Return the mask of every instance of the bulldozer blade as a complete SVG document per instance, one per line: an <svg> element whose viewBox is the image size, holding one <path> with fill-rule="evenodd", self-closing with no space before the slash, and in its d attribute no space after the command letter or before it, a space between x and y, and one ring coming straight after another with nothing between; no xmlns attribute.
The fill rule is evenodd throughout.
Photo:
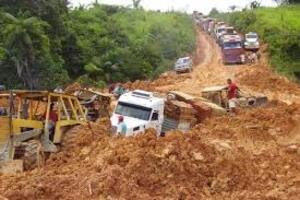
<svg viewBox="0 0 300 200"><path fill-rule="evenodd" d="M58 149L56 145L51 141L50 142L49 135L50 134L43 134L41 140L41 142L43 149L44 152L55 153L59 150Z"/></svg>
<svg viewBox="0 0 300 200"><path fill-rule="evenodd" d="M268 103L268 98L264 96L260 96L262 97L256 97L256 106L262 106Z"/></svg>
<svg viewBox="0 0 300 200"><path fill-rule="evenodd" d="M18 173L23 172L23 160L12 160L10 161L0 162L0 174L14 174Z"/></svg>

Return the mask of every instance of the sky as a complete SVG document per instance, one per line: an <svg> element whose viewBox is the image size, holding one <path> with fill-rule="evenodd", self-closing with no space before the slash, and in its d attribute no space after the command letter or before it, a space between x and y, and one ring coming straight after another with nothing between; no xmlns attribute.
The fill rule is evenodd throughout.
<svg viewBox="0 0 300 200"><path fill-rule="evenodd" d="M208 14L211 9L215 7L219 10L226 11L228 10L229 6L235 5L241 8L246 7L244 6L249 5L252 0L142 0L142 5L145 9L156 10L166 11L171 10L175 10L191 12L195 10ZM100 3L115 5L122 5L127 6L132 5L132 0L98 0L99 4ZM84 5L88 5L96 1L94 0L69 0L73 6ZM257 0L264 6L276 6L276 3L272 0Z"/></svg>

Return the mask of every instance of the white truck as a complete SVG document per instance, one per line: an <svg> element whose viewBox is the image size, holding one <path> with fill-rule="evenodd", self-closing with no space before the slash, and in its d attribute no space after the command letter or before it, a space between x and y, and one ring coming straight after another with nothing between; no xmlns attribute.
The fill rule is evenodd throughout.
<svg viewBox="0 0 300 200"><path fill-rule="evenodd" d="M146 129L152 128L157 131L157 136L160 136L171 130L179 130L183 132L187 132L192 126L192 121L190 120L187 121L170 116L164 111L169 109L168 105L164 102L173 101L170 99L176 98L171 91L166 99L154 96L153 92L149 92L140 90L136 90L122 95L121 96L118 101L114 112L111 118L112 132L116 133L118 125L118 120L120 116L123 116L127 129L125 136L134 136L138 134L144 133Z"/></svg>
<svg viewBox="0 0 300 200"><path fill-rule="evenodd" d="M244 48L247 50L258 50L260 47L259 39L258 34L253 32L250 32L246 34L245 35Z"/></svg>
<svg viewBox="0 0 300 200"><path fill-rule="evenodd" d="M163 98L154 97L153 93L140 90L134 90L136 91L129 92L120 96L117 105L113 114L111 118L111 122L113 130L115 133L118 125L118 120L119 116L123 116L127 127L127 131L125 136L133 136L139 133L143 133L146 129L153 128L157 130L157 134L160 135L162 128L164 117L164 108L165 102Z"/></svg>
<svg viewBox="0 0 300 200"><path fill-rule="evenodd" d="M176 62L174 68L174 69L177 73L184 72L191 72L193 69L193 62L191 57L182 57L184 58L179 58Z"/></svg>

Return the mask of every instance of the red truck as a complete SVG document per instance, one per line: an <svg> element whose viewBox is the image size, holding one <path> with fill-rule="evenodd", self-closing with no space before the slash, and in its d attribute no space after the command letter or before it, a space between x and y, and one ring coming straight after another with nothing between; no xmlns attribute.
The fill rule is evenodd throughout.
<svg viewBox="0 0 300 200"><path fill-rule="evenodd" d="M224 35L223 41L222 44L222 49L223 63L226 64L241 64L245 63L245 52L242 44L242 40L241 36L237 35Z"/></svg>

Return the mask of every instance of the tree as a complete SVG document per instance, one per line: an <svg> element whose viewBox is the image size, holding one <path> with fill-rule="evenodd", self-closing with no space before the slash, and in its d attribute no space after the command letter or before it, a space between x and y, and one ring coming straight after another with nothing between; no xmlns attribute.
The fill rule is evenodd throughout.
<svg viewBox="0 0 300 200"><path fill-rule="evenodd" d="M219 12L216 8L212 8L212 9L209 14L209 16L215 16L219 14Z"/></svg>
<svg viewBox="0 0 300 200"><path fill-rule="evenodd" d="M273 0L278 4L296 4L300 3L300 0Z"/></svg>
<svg viewBox="0 0 300 200"><path fill-rule="evenodd" d="M56 65L50 53L50 44L49 39L45 33L48 27L47 23L35 17L20 17L18 18L8 13L3 13L2 18L5 25L2 34L6 40L4 46L7 52L7 58L13 65L17 73L17 76L22 80L24 88L35 89L45 86L51 89L51 84L53 84L60 79L68 80L63 70L60 65Z"/></svg>
<svg viewBox="0 0 300 200"><path fill-rule="evenodd" d="M133 7L136 9L140 8L140 4L142 0L133 0Z"/></svg>
<svg viewBox="0 0 300 200"><path fill-rule="evenodd" d="M253 1L250 3L250 7L253 11L253 9L256 9L260 7L260 3L257 1Z"/></svg>
<svg viewBox="0 0 300 200"><path fill-rule="evenodd" d="M236 10L237 6L233 5L228 8L233 12Z"/></svg>

